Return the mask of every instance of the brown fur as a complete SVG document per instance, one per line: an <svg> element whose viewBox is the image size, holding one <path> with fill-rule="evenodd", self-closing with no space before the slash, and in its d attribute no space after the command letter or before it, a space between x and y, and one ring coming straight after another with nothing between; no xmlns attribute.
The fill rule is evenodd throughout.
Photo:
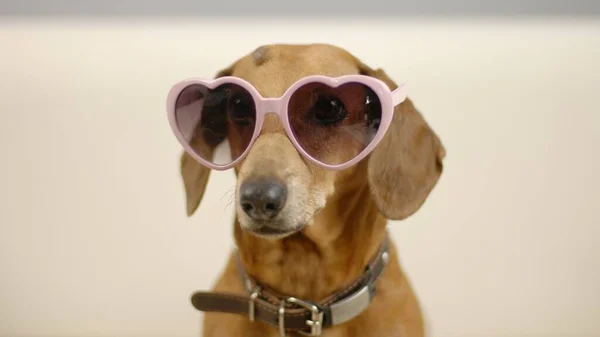
<svg viewBox="0 0 600 337"><path fill-rule="evenodd" d="M440 141L409 99L397 107L389 131L376 149L369 157L353 167L340 172L326 170L307 163L298 153L287 138L277 117L273 115L267 117L261 134L246 158L236 168L238 185L250 176L271 175L288 182L291 192L298 196L287 203L291 209L287 220L306 223L302 231L279 240L268 240L249 233L244 225L248 220L243 217L239 209L234 226L235 239L243 262L250 275L279 292L307 300L318 301L343 288L358 277L384 237L387 219L404 219L418 210L433 188L441 175L445 151ZM328 45L276 45L264 46L219 72L217 76L233 75L242 78L253 84L264 97L279 97L293 83L304 76L317 74L331 76L360 73L382 79L393 90L397 85L381 70L373 70L342 49ZM389 265L377 284L378 294L366 312L343 325L324 330L323 336L389 336L424 337L424 326L418 301L400 267L395 249L392 244ZM204 337L233 336L279 336L276 329L261 323L251 323L247 317L227 314L210 313L205 315ZM188 215L192 214L200 203L210 172L184 153L181 162L182 175L186 189ZM247 294L238 276L232 255L215 286L216 291ZM267 152L277 152L278 156L267 156Z"/></svg>

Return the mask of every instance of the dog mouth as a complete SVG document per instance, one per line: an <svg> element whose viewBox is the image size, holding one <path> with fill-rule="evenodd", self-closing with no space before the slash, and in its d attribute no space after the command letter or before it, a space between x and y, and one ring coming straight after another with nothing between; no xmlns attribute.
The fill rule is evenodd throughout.
<svg viewBox="0 0 600 337"><path fill-rule="evenodd" d="M266 238L277 239L283 238L294 234L302 230L304 226L284 227L273 224L257 224L251 228L247 228L248 231L257 236Z"/></svg>

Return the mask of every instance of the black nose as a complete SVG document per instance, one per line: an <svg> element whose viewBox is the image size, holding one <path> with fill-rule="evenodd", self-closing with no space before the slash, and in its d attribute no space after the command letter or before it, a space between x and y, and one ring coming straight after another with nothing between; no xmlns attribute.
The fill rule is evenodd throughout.
<svg viewBox="0 0 600 337"><path fill-rule="evenodd" d="M287 189L284 184L277 179L271 178L258 178L245 181L240 187L240 204L246 214L255 220L264 220L273 219L281 210L285 205L287 197Z"/></svg>

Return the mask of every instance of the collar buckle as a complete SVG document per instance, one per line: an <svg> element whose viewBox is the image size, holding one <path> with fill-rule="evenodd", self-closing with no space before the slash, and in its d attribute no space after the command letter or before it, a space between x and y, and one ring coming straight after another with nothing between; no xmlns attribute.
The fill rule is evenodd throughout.
<svg viewBox="0 0 600 337"><path fill-rule="evenodd" d="M306 321L307 326L311 328L309 332L299 331L298 332L306 336L320 336L322 332L324 317L324 312L315 304L310 302L297 299L298 298L290 297L285 300L288 302L299 306L309 310L311 313L311 318Z"/></svg>

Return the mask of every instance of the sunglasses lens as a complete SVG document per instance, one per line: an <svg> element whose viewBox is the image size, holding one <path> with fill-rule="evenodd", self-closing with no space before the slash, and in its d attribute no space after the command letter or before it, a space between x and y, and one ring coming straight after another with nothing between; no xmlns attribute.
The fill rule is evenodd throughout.
<svg viewBox="0 0 600 337"><path fill-rule="evenodd" d="M256 112L255 103L250 93L240 86L233 84L224 84L212 90L201 84L193 84L183 89L176 101L175 114L178 128L183 135L186 141L200 157L214 164L221 165L228 164L237 159L248 147L253 135L256 123Z"/></svg>
<svg viewBox="0 0 600 337"><path fill-rule="evenodd" d="M378 96L367 85L351 82L335 88L319 83L311 83L301 87L293 93L290 99L288 108L289 120L292 131L298 143L307 154L321 162L328 165L340 165L352 160L370 144L379 129L382 113L381 103Z"/></svg>

